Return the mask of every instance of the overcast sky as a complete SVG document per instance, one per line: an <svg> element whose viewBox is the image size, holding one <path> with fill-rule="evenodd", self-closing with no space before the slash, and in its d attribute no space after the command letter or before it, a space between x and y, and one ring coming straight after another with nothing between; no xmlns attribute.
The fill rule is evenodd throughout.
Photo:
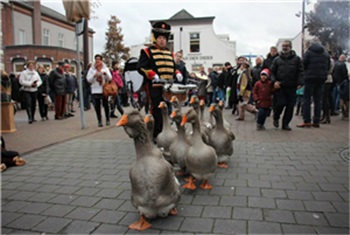
<svg viewBox="0 0 350 235"><path fill-rule="evenodd" d="M92 0L93 12L92 18L89 22L89 27L95 30L94 41L94 53L100 53L104 50L105 40L105 33L107 30L107 23L112 14L116 16L122 21L120 25L124 38L124 44L128 46L142 44L145 42L145 38L150 35L151 27L149 20L166 19L171 17L182 9L186 10L195 17L207 17L214 16L213 26L215 34L229 34L232 41L236 41L236 45L237 55L246 54L250 53L255 54L266 55L270 46L275 45L279 38L294 38L301 30L301 18L294 15L302 10L302 0L245 0L236 0L226 1L220 0L214 1L182 0L178 1L170 0L157 1L113 0ZM62 0L41 0L42 4L59 12L65 14ZM306 11L313 10L313 3L306 6Z"/></svg>

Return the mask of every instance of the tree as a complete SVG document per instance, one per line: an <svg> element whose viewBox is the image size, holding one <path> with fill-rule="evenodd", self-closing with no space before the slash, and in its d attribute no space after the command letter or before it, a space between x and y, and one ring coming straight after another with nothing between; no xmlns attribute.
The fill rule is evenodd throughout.
<svg viewBox="0 0 350 235"><path fill-rule="evenodd" d="M106 37L106 41L105 50L102 55L107 65L110 66L113 60L119 62L122 60L126 61L130 56L129 54L130 48L124 46L123 41L123 34L121 34L121 28L116 26L122 22L115 16L111 16L111 18L108 22L108 27L109 25L108 31L105 33Z"/></svg>
<svg viewBox="0 0 350 235"><path fill-rule="evenodd" d="M341 0L323 1L319 0L315 5L315 9L309 13L306 13L306 17L307 27L311 35L316 37L320 40L322 44L329 48L332 53L338 56L343 53L348 53L350 48L349 41L350 13L350 2L348 1Z"/></svg>

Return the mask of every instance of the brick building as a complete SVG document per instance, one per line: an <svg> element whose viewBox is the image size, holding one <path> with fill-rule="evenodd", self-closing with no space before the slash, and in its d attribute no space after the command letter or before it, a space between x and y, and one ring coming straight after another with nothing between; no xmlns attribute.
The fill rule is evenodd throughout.
<svg viewBox="0 0 350 235"><path fill-rule="evenodd" d="M8 72L20 73L23 69L23 65L29 60L34 60L39 64L43 64L48 71L54 68L58 62L64 60L70 64L73 72L76 72L77 58L77 53L76 48L77 42L75 34L75 24L67 21L65 16L51 9L40 4L40 0L32 1L18 1L6 0L1 2L0 13L1 21L1 29L0 39L2 39L0 43L2 51L0 51L1 60L0 61L0 68L4 68ZM89 61L92 61L93 43L93 37L94 31L89 28L89 38L88 42L89 48ZM80 54L80 61L84 61L82 52L83 38L79 36Z"/></svg>

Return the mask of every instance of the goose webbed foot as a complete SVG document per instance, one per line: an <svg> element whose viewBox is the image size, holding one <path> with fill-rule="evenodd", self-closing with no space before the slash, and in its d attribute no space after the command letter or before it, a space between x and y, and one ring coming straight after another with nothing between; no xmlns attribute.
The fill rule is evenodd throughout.
<svg viewBox="0 0 350 235"><path fill-rule="evenodd" d="M208 182L208 180L205 180L200 186L201 188L205 190L209 190L213 188L212 187Z"/></svg>
<svg viewBox="0 0 350 235"><path fill-rule="evenodd" d="M146 220L144 216L142 214L140 220L130 225L129 224L129 229L133 229L141 231L145 230L151 227L152 225L148 222Z"/></svg>
<svg viewBox="0 0 350 235"><path fill-rule="evenodd" d="M224 162L219 162L217 166L220 168L228 168L228 164Z"/></svg>
<svg viewBox="0 0 350 235"><path fill-rule="evenodd" d="M185 181L189 180L187 181L189 182L184 185L181 187L192 190L196 189L196 187L194 183L194 178L191 176L187 178L186 177Z"/></svg>
<svg viewBox="0 0 350 235"><path fill-rule="evenodd" d="M174 215L174 216L178 214L177 211L177 209L175 207L169 211L169 215Z"/></svg>

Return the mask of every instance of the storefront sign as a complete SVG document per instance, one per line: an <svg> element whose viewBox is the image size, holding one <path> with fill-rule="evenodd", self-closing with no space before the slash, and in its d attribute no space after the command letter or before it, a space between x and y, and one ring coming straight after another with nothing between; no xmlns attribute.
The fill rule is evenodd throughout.
<svg viewBox="0 0 350 235"><path fill-rule="evenodd" d="M213 56L184 56L183 59L184 61L188 61L188 60L190 61L195 60L193 61L200 60L213 60Z"/></svg>

